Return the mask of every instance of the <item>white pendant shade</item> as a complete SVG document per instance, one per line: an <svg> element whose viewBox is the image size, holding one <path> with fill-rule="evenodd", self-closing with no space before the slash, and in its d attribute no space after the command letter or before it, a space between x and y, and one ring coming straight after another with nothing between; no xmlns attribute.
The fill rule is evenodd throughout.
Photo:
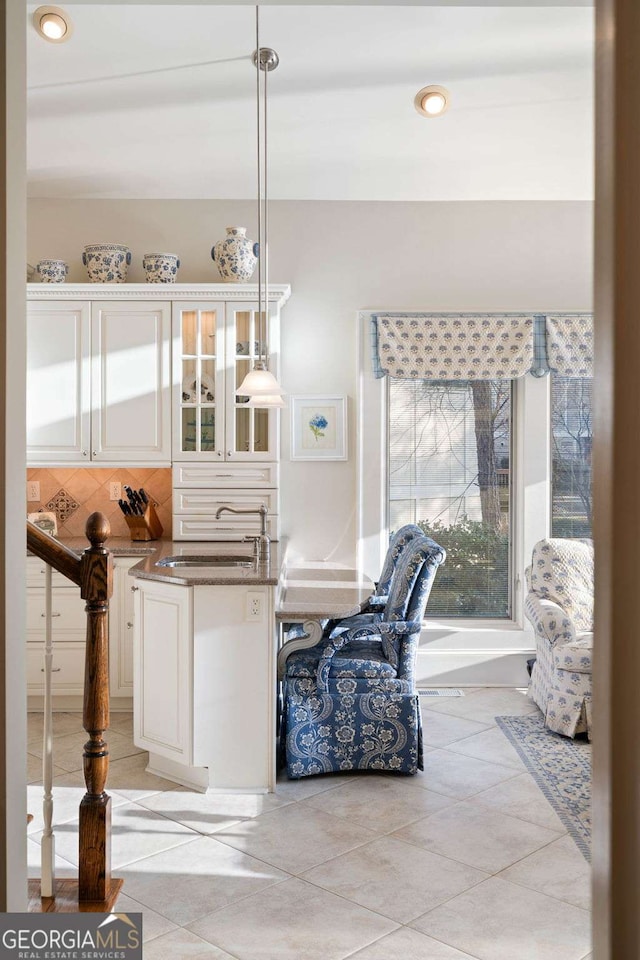
<svg viewBox="0 0 640 960"><path fill-rule="evenodd" d="M277 395L268 395L266 396L255 396L249 399L249 400L245 405L252 408L281 408L285 407L285 402L283 396Z"/></svg>
<svg viewBox="0 0 640 960"><path fill-rule="evenodd" d="M271 372L266 369L259 369L257 366L247 374L243 381L235 392L236 396L248 396L251 398L281 396L284 392Z"/></svg>

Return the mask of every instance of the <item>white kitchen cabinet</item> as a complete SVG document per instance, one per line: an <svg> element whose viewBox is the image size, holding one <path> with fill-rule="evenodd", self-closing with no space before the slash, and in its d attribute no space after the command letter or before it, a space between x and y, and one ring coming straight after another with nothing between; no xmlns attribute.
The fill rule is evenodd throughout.
<svg viewBox="0 0 640 960"><path fill-rule="evenodd" d="M124 697L129 699L133 697L133 637L134 615L134 595L131 589L132 581L128 574L129 569L141 560L137 557L114 557L114 590L110 606L109 629L109 639L110 661L109 665L110 681L110 699Z"/></svg>
<svg viewBox="0 0 640 960"><path fill-rule="evenodd" d="M171 310L169 302L75 302L57 301L53 292L48 300L29 301L27 319L27 462L32 466L56 463L169 464L171 456L171 401L170 344Z"/></svg>
<svg viewBox="0 0 640 960"><path fill-rule="evenodd" d="M29 462L60 463L72 461L88 461L90 457L90 428L91 310L89 302L64 302L46 301L29 303L27 322L27 448Z"/></svg>
<svg viewBox="0 0 640 960"><path fill-rule="evenodd" d="M134 741L136 745L149 751L153 756L185 765L191 765L193 750L193 732L192 728L193 702L192 588L185 587L179 588L156 581L134 580Z"/></svg>
<svg viewBox="0 0 640 960"><path fill-rule="evenodd" d="M92 461L127 462L135 461L152 462L170 460L171 438L170 357L170 307L169 303L111 302L92 303L92 378L91 457Z"/></svg>
<svg viewBox="0 0 640 960"><path fill-rule="evenodd" d="M174 480L173 513L173 535L176 540L240 539L260 532L260 516L215 515L220 506L257 511L263 504L269 511L267 531L271 539L279 539L279 500L277 463L279 458L279 410L248 406L248 397L238 397L235 392L266 346L271 372L278 376L280 293L259 316L257 301L246 300L173 303L173 369L174 391L173 442Z"/></svg>
<svg viewBox="0 0 640 960"><path fill-rule="evenodd" d="M52 571L52 625L53 659L52 690L55 698L83 696L86 634L85 602L80 596L80 589L61 574ZM114 588L109 610L110 700L115 708L131 709L131 699L133 694L133 597L130 588L129 567L140 561L140 556L126 558L120 557L114 559ZM26 614L27 664L27 692L30 697L43 697L44 687L45 605L45 563L35 557L27 557L27 610Z"/></svg>
<svg viewBox="0 0 640 960"><path fill-rule="evenodd" d="M278 458L279 432L279 410L248 407L248 397L238 397L234 394L266 345L271 372L278 376L279 348L279 319L277 303L269 303L268 319L264 310L260 324L257 302L224 302L173 302L173 369L174 393L173 461L220 459L224 461L272 461Z"/></svg>
<svg viewBox="0 0 640 960"><path fill-rule="evenodd" d="M150 753L149 770L162 776L201 790L256 793L273 791L275 783L276 651L274 607L275 587L256 584L244 586L201 585L189 586L136 578L134 632L134 743Z"/></svg>

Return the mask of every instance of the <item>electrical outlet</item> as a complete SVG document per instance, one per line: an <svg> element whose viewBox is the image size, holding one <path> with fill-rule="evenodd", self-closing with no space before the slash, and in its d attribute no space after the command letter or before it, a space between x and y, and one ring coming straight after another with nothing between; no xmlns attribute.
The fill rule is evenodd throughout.
<svg viewBox="0 0 640 960"><path fill-rule="evenodd" d="M246 599L246 620L249 621L259 622L263 620L263 613L264 607L262 594L248 591Z"/></svg>
<svg viewBox="0 0 640 960"><path fill-rule="evenodd" d="M110 481L109 484L110 501L117 501L121 499L121 482L116 482Z"/></svg>
<svg viewBox="0 0 640 960"><path fill-rule="evenodd" d="M35 481L27 481L27 501L32 502L40 500L40 485L39 481Z"/></svg>

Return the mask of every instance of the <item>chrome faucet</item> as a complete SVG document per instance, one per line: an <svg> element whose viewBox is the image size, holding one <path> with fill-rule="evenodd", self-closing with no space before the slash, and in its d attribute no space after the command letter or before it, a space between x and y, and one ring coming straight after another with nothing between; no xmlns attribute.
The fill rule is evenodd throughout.
<svg viewBox="0 0 640 960"><path fill-rule="evenodd" d="M270 559L270 541L267 531L267 521L268 511L266 506L263 503L258 509L238 509L224 505L218 508L215 515L216 519L220 518L221 514L226 513L230 513L238 515L259 515L261 519L261 530L259 536L249 537L244 537L243 542L250 541L254 541L254 556L257 561L261 563L268 563Z"/></svg>

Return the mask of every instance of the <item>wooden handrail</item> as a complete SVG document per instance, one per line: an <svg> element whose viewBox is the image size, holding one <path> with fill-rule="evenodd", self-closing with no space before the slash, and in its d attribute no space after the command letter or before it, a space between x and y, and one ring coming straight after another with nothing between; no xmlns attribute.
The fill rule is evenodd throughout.
<svg viewBox="0 0 640 960"><path fill-rule="evenodd" d="M105 791L109 761L108 746L103 736L109 725L108 628L108 608L113 589L113 557L104 545L110 534L110 527L107 518L97 511L89 517L86 524L86 535L90 545L80 557L64 545L48 536L33 524L27 521L27 543L29 550L80 587L81 596L86 602L87 623L83 712L83 726L90 739L84 744L83 765L86 793L80 804L78 901L83 903L108 901L112 894L112 882L110 870L111 852L111 799Z"/></svg>
<svg viewBox="0 0 640 960"><path fill-rule="evenodd" d="M79 586L81 579L82 560L75 553L66 546L43 531L31 521L27 521L27 546L28 550Z"/></svg>

